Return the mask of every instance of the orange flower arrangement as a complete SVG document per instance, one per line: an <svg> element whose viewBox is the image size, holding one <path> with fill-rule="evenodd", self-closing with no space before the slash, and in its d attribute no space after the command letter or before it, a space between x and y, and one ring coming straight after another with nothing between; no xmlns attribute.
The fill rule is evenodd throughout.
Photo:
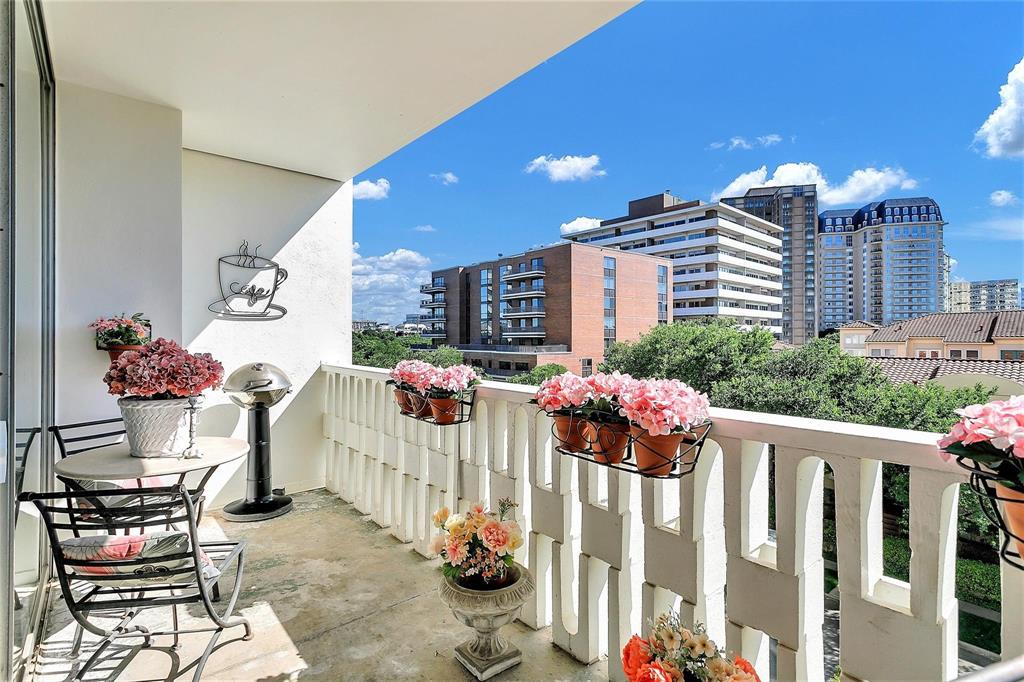
<svg viewBox="0 0 1024 682"><path fill-rule="evenodd" d="M761 682L751 663L739 656L730 659L723 655L713 640L709 638L703 625L697 622L691 630L683 626L679 614L671 612L660 615L652 624L650 636L646 640L634 634L622 650L622 661L625 677L630 682Z"/></svg>

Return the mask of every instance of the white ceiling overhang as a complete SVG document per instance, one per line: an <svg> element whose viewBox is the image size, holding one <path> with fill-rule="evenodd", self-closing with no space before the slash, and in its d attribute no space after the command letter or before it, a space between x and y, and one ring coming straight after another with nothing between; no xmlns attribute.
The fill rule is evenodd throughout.
<svg viewBox="0 0 1024 682"><path fill-rule="evenodd" d="M182 110L184 147L337 179L352 177L483 98L630 8L635 2L406 2L176 1L136 2L45 0L44 9L57 78Z"/></svg>

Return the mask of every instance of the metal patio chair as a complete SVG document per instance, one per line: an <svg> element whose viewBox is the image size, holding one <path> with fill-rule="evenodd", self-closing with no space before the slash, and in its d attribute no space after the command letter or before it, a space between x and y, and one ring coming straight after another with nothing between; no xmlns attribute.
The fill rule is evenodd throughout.
<svg viewBox="0 0 1024 682"><path fill-rule="evenodd" d="M95 651L78 672L75 679L82 679L108 646L117 639L142 637L144 647L151 646L153 637L171 635L176 649L181 633L214 632L197 663L193 679L198 680L223 630L242 625L246 642L252 638L251 626L246 619L232 615L242 584L245 541L199 541L196 507L200 495L180 484L161 488L145 488L142 503L108 506L102 515L96 513L97 491L78 491L20 494L19 501L35 504L45 525L61 591L69 612L81 628L76 634L71 656L77 656L83 629L102 637ZM142 610L171 607L172 629L156 632L132 623ZM184 630L179 628L178 605L201 604L214 626ZM233 561L237 565L231 592L222 609L215 609L212 594L225 570ZM90 620L91 615L121 618L115 627L107 630ZM139 498L139 491L101 491L101 497L124 496ZM71 582L87 586L76 593ZM169 522L175 528L185 525L186 530L167 529Z"/></svg>

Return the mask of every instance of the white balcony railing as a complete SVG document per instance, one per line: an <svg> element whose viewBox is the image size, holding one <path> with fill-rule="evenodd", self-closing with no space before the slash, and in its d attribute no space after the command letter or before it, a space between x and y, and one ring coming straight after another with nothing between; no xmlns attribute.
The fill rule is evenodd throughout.
<svg viewBox="0 0 1024 682"><path fill-rule="evenodd" d="M444 429L400 416L385 382L385 370L324 365L327 381L323 426L328 445L327 486L426 556L433 511L443 504L463 509L469 501L514 498L528 539L516 557L537 574L538 592L521 617L532 628L551 626L554 643L584 663L608 654L611 678L622 679L618 653L628 637L650 618L675 602L689 619L706 622L713 638L753 661L767 682L770 638L776 640L777 680L822 680L824 675L822 520L824 463L834 470L841 630L839 666L844 680L947 680L957 677L957 602L953 595L958 487L964 473L936 456L934 434L719 409L713 411L714 426L695 473L678 481L644 479L558 455L552 450L549 419L528 403L534 388L486 382L479 389L471 423ZM889 578L882 573L882 461L910 466L910 583ZM1024 654L1024 573L1003 567L1002 647L1004 659ZM775 444L776 524L774 540L768 534L768 443Z"/></svg>

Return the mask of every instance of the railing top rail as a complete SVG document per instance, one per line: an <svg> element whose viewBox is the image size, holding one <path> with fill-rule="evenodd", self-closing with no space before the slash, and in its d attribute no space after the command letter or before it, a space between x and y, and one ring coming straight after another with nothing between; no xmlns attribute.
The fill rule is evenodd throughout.
<svg viewBox="0 0 1024 682"><path fill-rule="evenodd" d="M729 437L802 449L814 452L867 459L943 472L966 479L966 473L953 462L947 462L939 456L936 445L940 434L868 425L744 411L712 407L710 412L714 425L709 437L714 441L716 434L727 433ZM477 390L478 397L526 404L534 395L536 386L503 383L483 380ZM385 369L361 366L323 363L322 370L371 379L387 379L389 373Z"/></svg>

